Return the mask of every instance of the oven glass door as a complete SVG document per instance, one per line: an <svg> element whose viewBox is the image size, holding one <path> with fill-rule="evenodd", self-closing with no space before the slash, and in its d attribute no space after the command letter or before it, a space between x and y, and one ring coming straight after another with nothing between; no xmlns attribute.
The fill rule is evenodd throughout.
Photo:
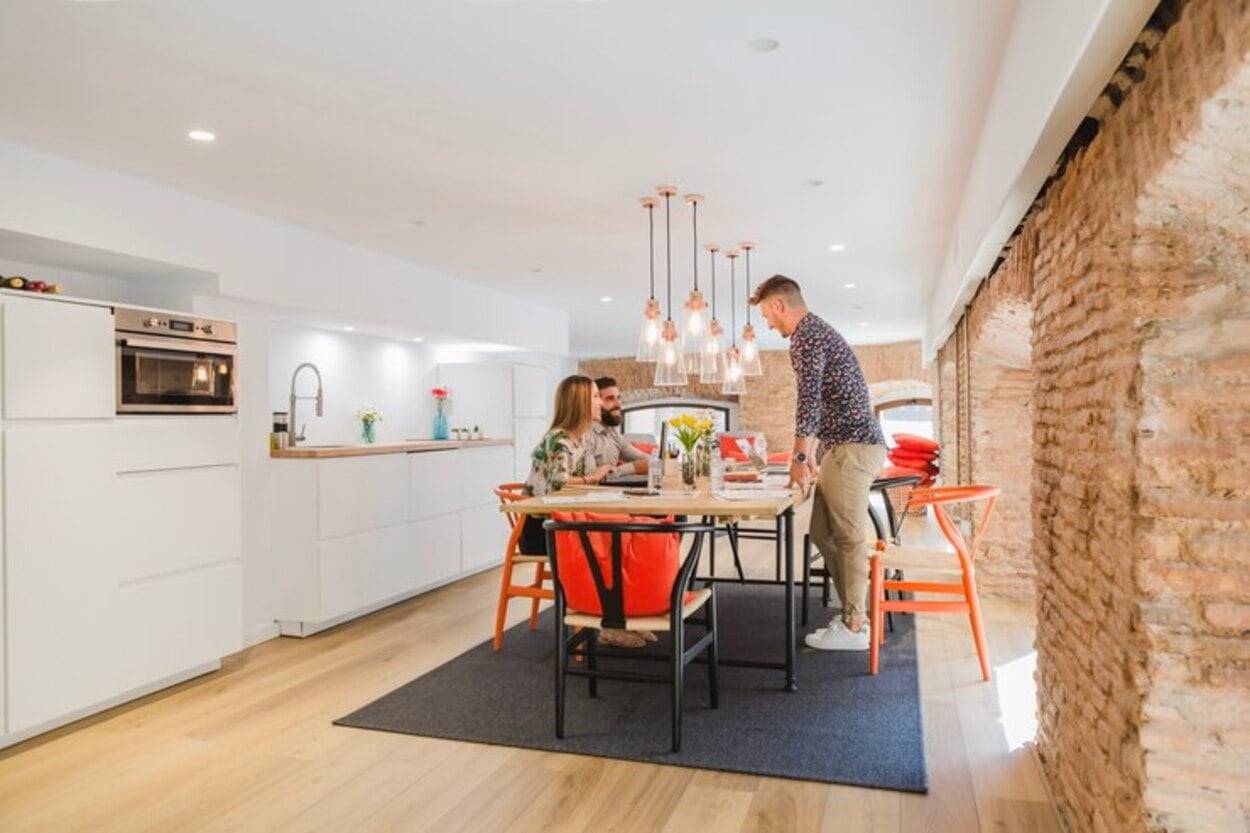
<svg viewBox="0 0 1250 833"><path fill-rule="evenodd" d="M235 385L236 357L231 345L169 339L167 346L157 339L120 339L117 346L118 376L118 413L200 412L215 413L235 413Z"/></svg>

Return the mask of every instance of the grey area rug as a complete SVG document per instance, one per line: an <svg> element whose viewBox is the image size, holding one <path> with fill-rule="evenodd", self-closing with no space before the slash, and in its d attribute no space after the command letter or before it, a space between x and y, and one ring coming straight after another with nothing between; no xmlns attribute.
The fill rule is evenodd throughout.
<svg viewBox="0 0 1250 833"><path fill-rule="evenodd" d="M565 739L554 736L554 638L551 611L546 610L535 633L524 622L506 631L503 651L494 653L489 640L339 720L336 725L474 742L709 769L916 792L928 791L914 629L911 616L895 615L896 631L888 636L878 677L867 674L867 653L816 652L803 646L798 631L797 693L782 692L783 672L721 666L719 709L708 708L706 666L693 663L686 671L682 752L670 752L669 686L600 680L598 699L589 698L585 678L569 677ZM717 590L721 656L772 661L782 657L782 587L720 583ZM652 673L668 668L665 663L600 659L600 668L615 664ZM815 595L812 620L823 624L828 618ZM667 635L646 650L667 650ZM697 638L703 628L691 624L687 635Z"/></svg>

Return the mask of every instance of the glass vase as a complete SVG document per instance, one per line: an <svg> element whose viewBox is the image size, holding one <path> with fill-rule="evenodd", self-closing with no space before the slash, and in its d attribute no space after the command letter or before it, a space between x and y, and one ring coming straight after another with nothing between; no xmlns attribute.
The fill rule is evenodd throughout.
<svg viewBox="0 0 1250 833"><path fill-rule="evenodd" d="M448 440L450 435L447 419L444 410L444 404L442 400L436 400L436 412L434 418L432 435L434 440Z"/></svg>
<svg viewBox="0 0 1250 833"><path fill-rule="evenodd" d="M361 427L361 435L362 439L365 444L373 444L376 440L376 425L374 421L362 420Z"/></svg>
<svg viewBox="0 0 1250 833"><path fill-rule="evenodd" d="M683 456L681 462L681 472L683 485L688 489L692 489L695 487L697 466L694 453L688 451Z"/></svg>

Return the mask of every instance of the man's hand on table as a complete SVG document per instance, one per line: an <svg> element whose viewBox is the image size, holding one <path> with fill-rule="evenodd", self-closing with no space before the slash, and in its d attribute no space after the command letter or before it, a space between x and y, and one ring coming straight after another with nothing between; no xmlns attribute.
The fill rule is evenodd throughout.
<svg viewBox="0 0 1250 833"><path fill-rule="evenodd" d="M805 462L801 463L796 461L792 461L790 466L789 475L789 488L797 487L801 489L802 493L806 496L810 488L812 482L813 474L812 468Z"/></svg>

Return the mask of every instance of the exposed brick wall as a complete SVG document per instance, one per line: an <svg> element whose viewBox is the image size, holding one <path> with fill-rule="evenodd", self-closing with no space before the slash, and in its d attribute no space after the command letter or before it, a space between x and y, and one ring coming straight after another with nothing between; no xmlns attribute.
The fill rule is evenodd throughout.
<svg viewBox="0 0 1250 833"><path fill-rule="evenodd" d="M1071 831L1250 831L1250 482L1250 218L1250 4L1242 0L1192 0L1143 66L1144 78L1071 162L1016 240L1032 252L1003 264L993 279L1032 283L1033 551L1037 569L1038 629L1039 753L1062 816ZM991 336L1005 304L974 304L968 322L992 337L970 340L973 367L999 340ZM939 355L940 370L953 361L951 341Z"/></svg>
<svg viewBox="0 0 1250 833"><path fill-rule="evenodd" d="M738 402L740 423L755 430L764 430L771 449L789 449L793 443L793 428L796 388L788 352L783 350L761 351L764 376L747 380L747 393L739 397L725 397L720 392L720 385L690 384L687 389L691 396L702 399L731 399ZM868 384L902 380L928 381L928 373L923 367L920 341L854 347ZM624 391L653 389L654 365L637 363L632 357L585 358L579 361L579 372L593 377L607 375L616 378ZM676 395L674 388L662 389L665 396Z"/></svg>

